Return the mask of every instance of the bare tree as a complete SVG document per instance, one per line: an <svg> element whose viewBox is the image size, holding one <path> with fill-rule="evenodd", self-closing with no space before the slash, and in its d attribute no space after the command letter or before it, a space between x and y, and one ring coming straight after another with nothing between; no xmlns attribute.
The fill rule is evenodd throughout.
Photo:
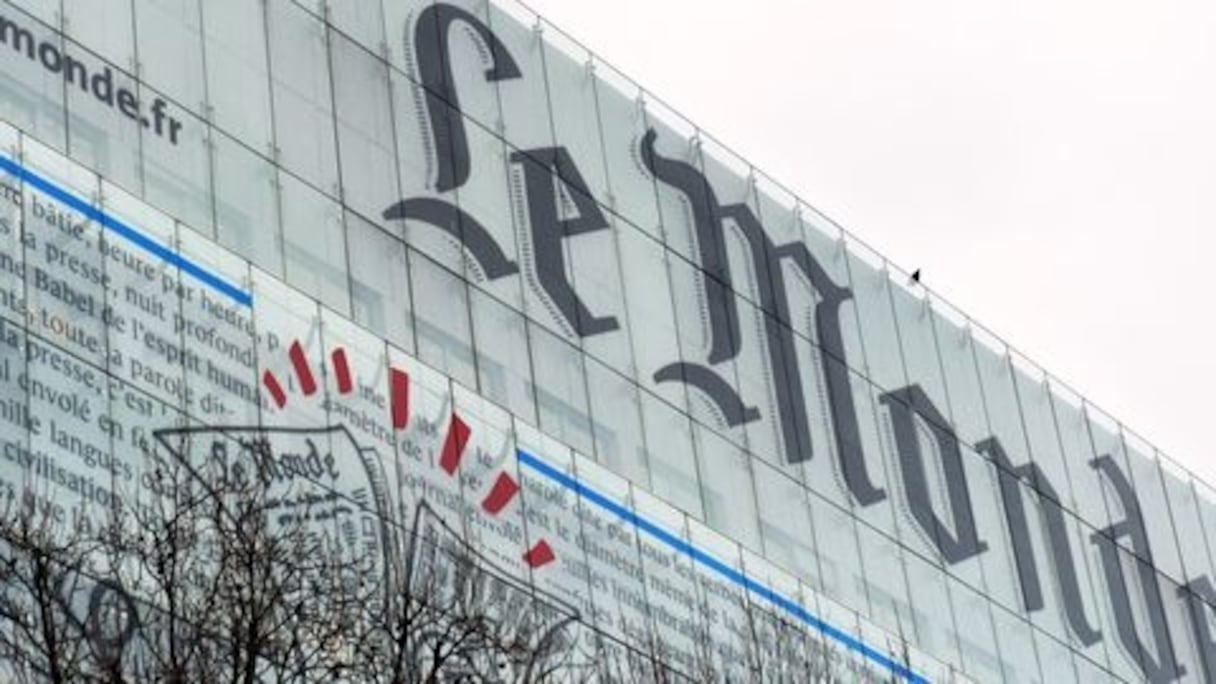
<svg viewBox="0 0 1216 684"><path fill-rule="evenodd" d="M717 682L743 679L776 682L839 682L849 665L802 626L737 593L738 606L714 619L707 602L692 607L691 652L677 654L658 632L646 644L625 644L580 622L579 611L497 567L423 502L396 522L358 496L359 489L340 491L339 478L304 477L308 458L325 461L319 433L296 431L278 445L273 429L165 432L156 446L146 446L137 490L119 493L120 506L69 511L32 493L7 490L0 510L0 677L29 682L292 682L333 681L405 684L464 682L519 684L538 682Z"/></svg>
<svg viewBox="0 0 1216 684"><path fill-rule="evenodd" d="M360 681L406 684L441 681L520 682L568 681L591 663L576 658L575 639L577 611L554 598L542 595L496 568L469 545L425 504L418 505L410 528L403 541L404 557L385 578L395 585L385 602L372 604L359 615L354 652Z"/></svg>
<svg viewBox="0 0 1216 684"><path fill-rule="evenodd" d="M7 489L0 504L0 675L21 682L85 682L109 667L114 655L97 619L90 620L87 610L90 605L100 607L111 587L91 580L85 571L99 548L90 536L72 527L64 520L69 512L27 490L19 492Z"/></svg>
<svg viewBox="0 0 1216 684"><path fill-rule="evenodd" d="M600 661L596 673L597 681L608 683L637 684L671 684L687 682L711 683L743 681L772 682L778 684L826 684L855 681L860 677L867 681L897 681L893 676L885 678L843 658L817 635L792 620L751 601L741 590L733 601L739 621L729 620L730 627L716 633L708 626L713 620L707 605L694 607L697 616L692 625L692 663L682 668L673 666L673 650L662 637L653 637L646 654L621 647L609 649L612 655ZM729 643L718 643L725 638Z"/></svg>
<svg viewBox="0 0 1216 684"><path fill-rule="evenodd" d="M480 556L424 504L408 529L387 524L371 550L360 532L378 513L324 481L302 477L298 454L275 444L273 431L242 430L163 433L158 445L146 445L138 487L120 494L121 507L83 511L69 518L89 523L74 526L12 493L0 529L0 676L31 682L366 682L519 682L580 681L573 637L577 611L513 578Z"/></svg>
<svg viewBox="0 0 1216 684"><path fill-rule="evenodd" d="M791 620L753 604L745 607L742 641L749 677L778 684L792 684L804 682L829 682L836 681L832 676L832 664L829 657L830 651L822 647L818 640Z"/></svg>
<svg viewBox="0 0 1216 684"><path fill-rule="evenodd" d="M780 684L795 684L809 682L828 684L861 680L894 682L901 681L895 674L876 671L864 662L844 657L840 649L827 644L824 636L810 631L788 618L754 603L748 603L741 596L740 603L743 607L744 621L741 637L749 679ZM906 662L906 656L899 658L892 654L892 660Z"/></svg>
<svg viewBox="0 0 1216 684"><path fill-rule="evenodd" d="M138 636L126 653L125 669L139 681L212 682L316 681L337 676L348 666L336 649L344 627L342 617L357 603L366 599L359 578L364 566L343 548L332 544L333 527L313 520L336 504L311 486L274 487L255 459L271 447L265 436L213 437L204 445L205 460L186 458L193 446L185 442L145 453L144 489L127 498L131 504L117 512L104 540L107 575L142 602Z"/></svg>

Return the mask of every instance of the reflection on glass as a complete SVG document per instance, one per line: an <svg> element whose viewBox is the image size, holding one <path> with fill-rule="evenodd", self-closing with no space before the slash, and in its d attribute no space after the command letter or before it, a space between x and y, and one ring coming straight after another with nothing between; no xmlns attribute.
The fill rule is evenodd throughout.
<svg viewBox="0 0 1216 684"><path fill-rule="evenodd" d="M271 163L231 138L217 131L214 138L216 237L221 244L245 256L262 269L280 276L283 270L283 248L279 215L279 199L275 168Z"/></svg>
<svg viewBox="0 0 1216 684"><path fill-rule="evenodd" d="M282 201L282 217L286 272L287 280L331 307L344 312L348 311L350 305L344 223L340 205L289 174L280 171L279 178Z"/></svg>
<svg viewBox="0 0 1216 684"><path fill-rule="evenodd" d="M352 315L357 322L403 349L412 350L414 346L411 296L405 245L373 224L348 211L346 217L350 263L354 265L350 273L351 283Z"/></svg>
<svg viewBox="0 0 1216 684"><path fill-rule="evenodd" d="M333 119L330 70L323 23L290 0L269 0L266 4L276 149L280 163L325 192L336 196L338 192L338 168Z"/></svg>

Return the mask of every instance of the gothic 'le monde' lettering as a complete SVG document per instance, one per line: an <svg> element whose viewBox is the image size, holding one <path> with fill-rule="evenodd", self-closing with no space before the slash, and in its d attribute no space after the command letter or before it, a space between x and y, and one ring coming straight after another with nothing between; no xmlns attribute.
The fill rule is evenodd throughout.
<svg viewBox="0 0 1216 684"><path fill-rule="evenodd" d="M841 307L854 296L849 288L836 283L803 243L776 244L747 204L722 204L704 174L692 164L660 155L655 149L657 133L650 129L638 142L639 158L662 192L680 193L691 211L710 339L705 361L679 359L653 371L654 383L681 382L702 393L717 406L729 427L763 418L714 367L737 358L742 351L742 335L726 241L733 226L749 251L763 316L764 357L774 386L775 410L787 464L808 462L824 445L812 444L806 391L796 351L791 298L783 273L787 265L799 270L814 292L813 339L818 348L837 462L849 497L859 506L871 506L889 498L871 476L863 448L842 330ZM407 219L427 224L456 238L489 280L518 274L520 270L479 221L442 196L465 184L473 168L450 64L449 38L453 25L461 25L481 43L487 83L529 78L490 28L470 12L444 3L433 3L417 14L409 42L425 97L428 128L424 133L435 163L434 196L407 197L383 211L387 220ZM902 492L913 522L947 565L959 564L987 552L990 545L979 537L958 436L921 385L914 384L882 393L901 476ZM559 144L514 152L509 159L522 173L531 252L530 283L568 330L581 338L619 330L612 312L592 312L566 276L565 241L592 231L611 229L569 150ZM1172 681L1187 671L1175 654L1164 601L1159 589L1139 503L1124 473L1109 455L1090 462L1110 486L1125 518L1093 533L1119 649L1151 683ZM1082 647L1095 644L1104 637L1085 606L1077 559L1069 540L1067 516L1055 487L1033 462L1017 467L995 436L975 445L996 471L999 498L1025 613L1043 610L1045 597L1026 501L1032 491L1063 620ZM1216 641L1211 628L1216 590L1205 575L1179 588L1175 597L1185 607L1206 679L1216 677ZM935 503L932 482L943 482L945 490Z"/></svg>

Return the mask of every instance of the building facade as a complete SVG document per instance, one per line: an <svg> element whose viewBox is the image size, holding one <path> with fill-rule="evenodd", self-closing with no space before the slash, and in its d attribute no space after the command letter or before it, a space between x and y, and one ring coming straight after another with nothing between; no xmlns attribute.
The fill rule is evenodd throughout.
<svg viewBox="0 0 1216 684"><path fill-rule="evenodd" d="M4 0L0 15L0 439L0 488L66 520L121 505L150 486L140 453L161 449L184 458L267 458L283 477L307 476L346 500L352 538L385 565L403 550L393 530L416 530L421 518L575 621L573 637L594 661L642 662L679 677L735 681L810 672L851 680L1026 682L1209 681L1215 677L1216 492L948 305L917 287L872 251L571 40L517 5L455 0ZM269 451L245 454L253 434Z"/></svg>

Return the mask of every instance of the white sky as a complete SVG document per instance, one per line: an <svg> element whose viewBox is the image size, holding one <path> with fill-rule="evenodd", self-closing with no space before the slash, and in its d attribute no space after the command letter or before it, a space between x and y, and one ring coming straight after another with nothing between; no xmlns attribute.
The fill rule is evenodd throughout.
<svg viewBox="0 0 1216 684"><path fill-rule="evenodd" d="M834 0L700 0L530 0L529 5L904 269L921 268L927 285L1177 460L1216 484L1212 389L1216 387L1216 317L1210 295L1216 292L1207 264L1216 239L1216 4L1196 1L1059 0Z"/></svg>

